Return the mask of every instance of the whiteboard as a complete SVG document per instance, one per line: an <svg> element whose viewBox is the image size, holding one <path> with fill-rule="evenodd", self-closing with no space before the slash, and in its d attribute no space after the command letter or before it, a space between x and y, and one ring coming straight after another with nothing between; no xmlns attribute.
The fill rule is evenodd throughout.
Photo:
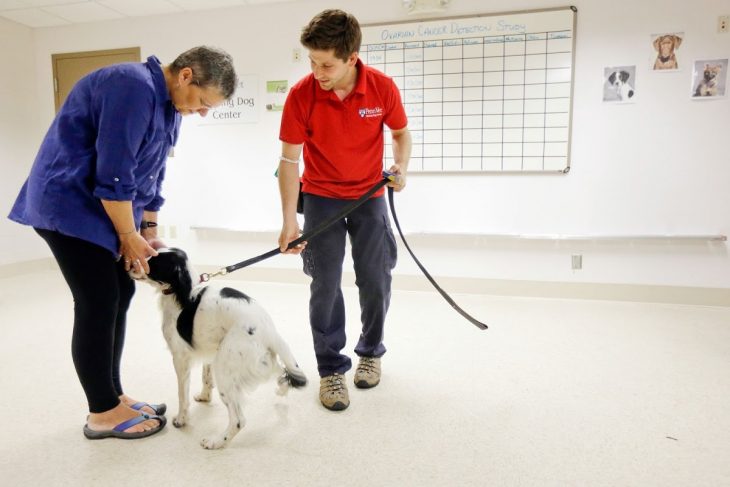
<svg viewBox="0 0 730 487"><path fill-rule="evenodd" d="M408 172L568 172L570 168L570 151L576 20L578 10L574 7L559 8L406 22L363 25L360 56L365 63L391 76L400 89L413 140L413 150ZM386 137L385 166L389 167L393 162L390 138Z"/></svg>

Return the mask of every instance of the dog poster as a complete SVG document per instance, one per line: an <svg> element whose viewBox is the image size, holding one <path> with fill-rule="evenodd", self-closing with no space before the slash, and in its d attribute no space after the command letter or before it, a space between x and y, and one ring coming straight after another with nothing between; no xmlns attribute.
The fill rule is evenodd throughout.
<svg viewBox="0 0 730 487"><path fill-rule="evenodd" d="M604 67L603 102L624 103L633 102L636 94L635 87L635 80L636 66L630 66Z"/></svg>
<svg viewBox="0 0 730 487"><path fill-rule="evenodd" d="M658 72L669 72L678 71L683 65L679 59L679 50L684 38L684 32L674 33L655 34L651 36L652 55L651 62L651 69Z"/></svg>
<svg viewBox="0 0 730 487"><path fill-rule="evenodd" d="M724 59L696 60L693 66L692 87L691 87L693 99L715 99L724 97L726 92L728 62L728 58Z"/></svg>

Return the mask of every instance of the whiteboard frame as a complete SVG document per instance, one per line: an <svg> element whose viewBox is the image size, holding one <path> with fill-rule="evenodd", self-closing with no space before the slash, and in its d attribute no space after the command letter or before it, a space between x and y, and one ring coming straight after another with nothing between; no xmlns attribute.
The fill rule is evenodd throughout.
<svg viewBox="0 0 730 487"><path fill-rule="evenodd" d="M448 174L471 175L481 174L498 175L502 174L506 175L523 174L535 175L548 174L568 174L571 168L572 152L573 106L575 75L575 64L577 29L577 16L578 10L576 6L568 5L569 6L509 11L491 13L471 14L456 16L410 19L402 21L393 21L362 24L361 29L395 25L454 20L529 14L569 10L573 12L571 40L571 61L570 92L568 121L569 125L567 146L566 167L562 169L550 170L466 170L462 171L448 170L421 170L409 172L410 175L417 174Z"/></svg>

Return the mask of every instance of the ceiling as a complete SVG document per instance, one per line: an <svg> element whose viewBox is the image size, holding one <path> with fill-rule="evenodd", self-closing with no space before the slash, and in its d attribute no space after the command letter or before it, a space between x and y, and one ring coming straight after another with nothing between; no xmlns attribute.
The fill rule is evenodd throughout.
<svg viewBox="0 0 730 487"><path fill-rule="evenodd" d="M96 0L92 1L78 0L0 0L0 16L11 21L33 28L57 26L124 18L155 15L190 11L211 10L216 8L298 1L305 0Z"/></svg>

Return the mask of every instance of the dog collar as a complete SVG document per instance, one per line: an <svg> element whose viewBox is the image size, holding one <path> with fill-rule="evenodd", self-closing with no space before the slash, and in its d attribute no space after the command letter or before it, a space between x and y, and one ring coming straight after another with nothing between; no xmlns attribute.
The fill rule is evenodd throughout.
<svg viewBox="0 0 730 487"><path fill-rule="evenodd" d="M660 56L660 58L659 58L661 62L665 63L671 59L671 56L668 56L664 57Z"/></svg>
<svg viewBox="0 0 730 487"><path fill-rule="evenodd" d="M174 291L170 288L168 288L161 291L163 295L169 295L174 294Z"/></svg>

